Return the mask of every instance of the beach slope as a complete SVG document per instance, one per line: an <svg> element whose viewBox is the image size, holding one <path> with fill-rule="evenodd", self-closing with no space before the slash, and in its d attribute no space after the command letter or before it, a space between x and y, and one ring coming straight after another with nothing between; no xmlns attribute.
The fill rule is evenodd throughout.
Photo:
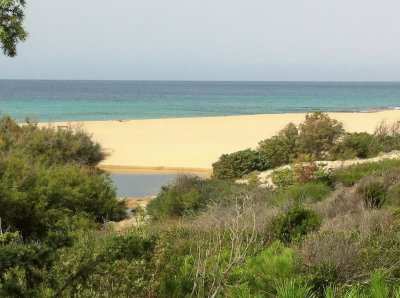
<svg viewBox="0 0 400 298"><path fill-rule="evenodd" d="M221 154L228 153L247 148L255 148L259 141L272 136L290 122L299 123L304 120L305 113L296 114L270 114L218 117L139 120L97 121L62 123L53 123L58 126L73 124L80 126L93 136L94 140L99 141L108 155L100 166L113 172L120 171L133 171L158 170L171 171L175 170L188 171L209 171L213 162L217 160ZM327 113L333 118L343 122L346 130L352 132L373 132L376 125L382 120L391 121L400 120L400 110L389 110L380 112L360 113Z"/></svg>

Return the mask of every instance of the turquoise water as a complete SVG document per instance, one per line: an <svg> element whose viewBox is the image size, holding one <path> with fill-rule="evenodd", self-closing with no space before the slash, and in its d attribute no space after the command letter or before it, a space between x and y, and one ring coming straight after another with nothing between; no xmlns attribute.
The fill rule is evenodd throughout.
<svg viewBox="0 0 400 298"><path fill-rule="evenodd" d="M307 112L316 110L327 111L365 111L387 109L400 107L400 83L349 83L327 82L168 82L146 81L28 81L0 80L0 109L2 113L11 115L19 121L28 116L41 121L67 121L164 118L256 114L267 113Z"/></svg>

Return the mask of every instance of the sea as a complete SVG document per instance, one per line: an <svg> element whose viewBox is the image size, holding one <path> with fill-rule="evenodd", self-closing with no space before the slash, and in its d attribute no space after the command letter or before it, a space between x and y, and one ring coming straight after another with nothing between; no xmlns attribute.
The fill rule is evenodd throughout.
<svg viewBox="0 0 400 298"><path fill-rule="evenodd" d="M77 121L174 118L286 113L297 113L317 111L334 112L366 112L390 109L400 109L400 82L229 82L157 81L55 81L27 80L0 80L0 114L11 116L19 122L23 122L28 117L32 120L43 122L54 121ZM118 197L139 197L157 194L162 186L174 180L177 175L147 174L114 174L110 175L116 187Z"/></svg>
<svg viewBox="0 0 400 298"><path fill-rule="evenodd" d="M18 80L0 80L0 112L11 116L21 123L27 117L41 122L56 121L118 120L131 119L149 119L241 115L312 112L316 110L330 112L365 112L400 108L400 82L217 82L195 81L66 81Z"/></svg>

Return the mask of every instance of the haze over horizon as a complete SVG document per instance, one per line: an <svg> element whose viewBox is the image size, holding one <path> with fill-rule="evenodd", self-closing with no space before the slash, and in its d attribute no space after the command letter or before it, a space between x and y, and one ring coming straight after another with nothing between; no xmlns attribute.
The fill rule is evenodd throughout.
<svg viewBox="0 0 400 298"><path fill-rule="evenodd" d="M28 0L25 25L30 34L27 41L19 45L19 55L15 58L0 57L0 79L142 80L269 81L400 81L400 32L400 1L355 0L351 1L341 0L326 2L312 0L292 1L253 0L249 1L205 0L200 2L177 0L162 1L158 0L138 1L118 0L111 2L89 0L83 1L39 0Z"/></svg>

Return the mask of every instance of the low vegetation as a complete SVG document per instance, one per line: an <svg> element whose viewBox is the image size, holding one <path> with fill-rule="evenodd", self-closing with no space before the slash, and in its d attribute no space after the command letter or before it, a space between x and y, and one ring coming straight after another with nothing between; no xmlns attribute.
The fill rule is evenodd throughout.
<svg viewBox="0 0 400 298"><path fill-rule="evenodd" d="M269 168L269 163L263 155L256 151L249 149L244 150L240 151L230 154L226 154L222 155L218 161L213 164L213 174L214 178L219 179L232 179L241 177L245 175L254 171L261 171L265 170Z"/></svg>
<svg viewBox="0 0 400 298"><path fill-rule="evenodd" d="M365 133L353 133L345 132L342 123L330 118L327 114L317 112L306 116L305 121L296 126L295 124L291 123L286 126L276 135L268 139L260 141L258 148L254 150L249 149L221 156L220 160L213 164L213 168L215 177L221 179L236 179L254 171L260 171L268 169L272 169L286 164L328 160L341 160L359 158L361 159L375 157L382 153L400 149L400 121L391 124L386 122L382 122L378 124L373 134ZM263 160L262 166L253 161L254 160ZM253 156L252 162L250 160L249 155Z"/></svg>
<svg viewBox="0 0 400 298"><path fill-rule="evenodd" d="M0 297L11 297L328 297L400 297L400 161L389 160L353 166L332 171L295 152L282 162L261 162L269 167L294 161L300 158L304 160L274 173L275 188L260 188L256 180L249 184L236 184L233 180L238 174L225 177L223 171L209 179L182 175L174 182L162 188L156 198L148 205L147 214L152 217L149 223L119 232L114 231L104 222L121 219L124 215L122 204L115 200L115 193L108 178L93 167L95 163L79 162L80 158L72 155L68 162L60 161L54 153L55 163L45 163L45 156L34 161L23 146L12 142L17 150L2 150L0 184L1 211L0 256ZM326 138L329 144L313 146L307 140L301 148L312 148L312 156L327 157L338 153L337 144L344 141L339 123L330 121L324 116L319 114L306 120L335 124ZM233 157L226 173L249 173L255 170L254 164L259 165L258 153L250 150ZM298 127L291 125L277 137L285 136L288 145L301 136L308 125ZM73 131L69 131L73 143L82 136ZM46 133L33 124L32 133ZM244 158L248 168L235 165ZM64 138L62 148L70 147ZM88 143L96 146L87 135ZM320 131L312 129L311 136ZM352 155L362 152L354 150Z"/></svg>

